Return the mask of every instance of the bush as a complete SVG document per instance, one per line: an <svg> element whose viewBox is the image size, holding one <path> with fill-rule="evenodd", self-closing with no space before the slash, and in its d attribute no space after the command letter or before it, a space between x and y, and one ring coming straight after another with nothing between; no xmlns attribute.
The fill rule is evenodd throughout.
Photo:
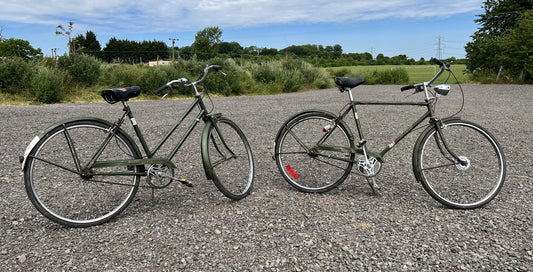
<svg viewBox="0 0 533 272"><path fill-rule="evenodd" d="M26 90L32 75L36 70L25 60L21 58L6 58L0 62L0 92L4 92L12 94L23 94Z"/></svg>
<svg viewBox="0 0 533 272"><path fill-rule="evenodd" d="M162 69L156 68L152 68L154 69L148 69L143 73L142 74L141 82L140 86L142 91L146 93L150 93L154 90L158 88L160 86L170 81L170 79L167 73Z"/></svg>
<svg viewBox="0 0 533 272"><path fill-rule="evenodd" d="M368 84L409 84L409 76L407 70L404 68L392 68L394 69L380 71L374 70L368 74L364 75Z"/></svg>
<svg viewBox="0 0 533 272"><path fill-rule="evenodd" d="M332 81L328 73L304 61L296 59L291 59L283 61L271 61L260 63L247 63L244 68L250 71L253 79L258 83L255 84L262 84L270 94L273 86L277 86L278 90L277 93L282 92L296 92L308 88L319 88L332 86Z"/></svg>
<svg viewBox="0 0 533 272"><path fill-rule="evenodd" d="M45 67L40 67L31 79L29 88L29 92L33 100L37 102L44 103L56 103L60 101L63 93L63 80L65 76L63 74Z"/></svg>
<svg viewBox="0 0 533 272"><path fill-rule="evenodd" d="M62 56L58 58L57 63L58 68L64 70L71 76L75 83L78 83L84 85L89 86L97 82L100 75L101 65L99 61L92 57L86 55L80 54L76 54L74 55L66 56Z"/></svg>
<svg viewBox="0 0 533 272"><path fill-rule="evenodd" d="M133 65L109 65L103 69L100 78L100 83L110 88L114 88L132 86L138 86L142 85L142 80L145 71L143 66Z"/></svg>

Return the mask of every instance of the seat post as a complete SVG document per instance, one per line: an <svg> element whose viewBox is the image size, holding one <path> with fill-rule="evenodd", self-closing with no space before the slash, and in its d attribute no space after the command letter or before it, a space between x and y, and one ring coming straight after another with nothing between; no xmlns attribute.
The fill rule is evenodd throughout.
<svg viewBox="0 0 533 272"><path fill-rule="evenodd" d="M352 89L350 89L348 90L351 102L355 102L354 101L352 93Z"/></svg>

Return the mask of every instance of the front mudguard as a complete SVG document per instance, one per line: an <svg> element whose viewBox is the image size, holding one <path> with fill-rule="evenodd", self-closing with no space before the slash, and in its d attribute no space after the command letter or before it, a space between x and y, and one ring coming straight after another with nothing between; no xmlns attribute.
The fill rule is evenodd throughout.
<svg viewBox="0 0 533 272"><path fill-rule="evenodd" d="M24 170L28 155L31 153L36 146L38 142L50 132L57 127L66 124L77 121L84 121L82 120L93 121L103 123L110 126L114 124L106 120L94 117L81 116L79 117L75 117L64 119L54 123L43 130L41 130L39 134L34 137L30 143L26 148L23 155L19 157L19 160L22 165L22 170ZM120 128L119 127L119 131L128 138L128 139L132 144L137 154L141 154L140 150L135 141L131 137L130 135Z"/></svg>
<svg viewBox="0 0 533 272"><path fill-rule="evenodd" d="M209 160L208 143L209 134L212 126L223 116L220 112L216 114L205 117L205 126L202 133L201 142L201 152L203 165L207 180L214 180L214 173L213 169Z"/></svg>
<svg viewBox="0 0 533 272"><path fill-rule="evenodd" d="M418 182L421 182L421 176L419 171L417 171L418 159L417 153L424 137L424 136L432 130L436 129L436 128L433 122L429 126L424 129L424 130L418 137L413 148L412 157L412 167L415 178ZM461 120L461 118L457 117L452 117L450 118L445 118L438 122L440 122L444 123L450 121Z"/></svg>

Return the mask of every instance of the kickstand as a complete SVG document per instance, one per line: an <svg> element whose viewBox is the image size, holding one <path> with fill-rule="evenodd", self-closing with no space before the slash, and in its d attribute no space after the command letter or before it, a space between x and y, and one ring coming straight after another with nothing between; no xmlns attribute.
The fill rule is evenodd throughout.
<svg viewBox="0 0 533 272"><path fill-rule="evenodd" d="M381 188L377 185L375 177L366 177L368 183L372 190L372 192L374 195L378 195L378 190Z"/></svg>
<svg viewBox="0 0 533 272"><path fill-rule="evenodd" d="M152 205L155 205L155 188L151 188L151 195Z"/></svg>

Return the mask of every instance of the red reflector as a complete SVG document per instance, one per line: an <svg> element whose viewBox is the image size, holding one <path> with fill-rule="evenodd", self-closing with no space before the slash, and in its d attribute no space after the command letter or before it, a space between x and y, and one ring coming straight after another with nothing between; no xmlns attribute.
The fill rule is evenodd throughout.
<svg viewBox="0 0 533 272"><path fill-rule="evenodd" d="M294 171L290 165L286 165L286 168L291 175L296 179L300 178L299 177L299 175Z"/></svg>

